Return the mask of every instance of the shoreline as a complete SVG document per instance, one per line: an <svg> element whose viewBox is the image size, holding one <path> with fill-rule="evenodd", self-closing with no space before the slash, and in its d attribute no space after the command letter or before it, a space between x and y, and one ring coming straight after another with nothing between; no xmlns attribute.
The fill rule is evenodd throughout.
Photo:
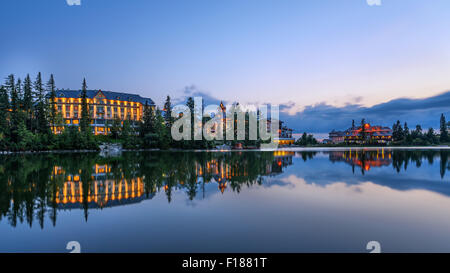
<svg viewBox="0 0 450 273"><path fill-rule="evenodd" d="M383 146L377 147L371 146L353 147L355 146L332 147L280 147L276 149L244 149L240 150L236 149L227 150L207 149L174 149L162 150L158 148L146 149L123 149L119 152L137 152L154 151L177 152L219 152L223 153L228 152L260 152L283 151L290 151L294 152L299 151L335 151L358 150L377 150L381 149L388 150L450 150L450 146L446 145L447 146ZM95 152L100 153L100 150L49 150L47 151L0 151L0 155L30 154L60 153L93 153Z"/></svg>

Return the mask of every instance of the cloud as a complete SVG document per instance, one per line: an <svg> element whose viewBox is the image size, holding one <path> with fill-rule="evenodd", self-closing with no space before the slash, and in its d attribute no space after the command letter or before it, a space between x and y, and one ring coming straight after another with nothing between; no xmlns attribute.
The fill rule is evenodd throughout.
<svg viewBox="0 0 450 273"><path fill-rule="evenodd" d="M219 105L221 101L221 100L211 95L207 92L200 90L194 85L189 85L191 86L186 86L183 91L183 95L181 97L173 99L173 103L174 105L181 104L185 104L189 96L190 97L202 97L205 105ZM223 101L224 104L226 104L226 101Z"/></svg>
<svg viewBox="0 0 450 273"><path fill-rule="evenodd" d="M450 116L450 91L438 95L422 99L412 99L404 98L392 100L385 103L378 104L371 107L365 107L358 104L350 104L343 107L338 107L330 105L325 102L305 107L304 109L293 114L290 108L297 107L294 105L283 105L281 108L280 118L286 121L287 125L299 132L304 132L325 133L335 129L339 130L349 128L353 119L358 123L364 117L369 123L388 126L392 126L395 121L408 122L410 128L414 128L416 124L421 124L423 128L439 128L440 113L444 113L446 116Z"/></svg>

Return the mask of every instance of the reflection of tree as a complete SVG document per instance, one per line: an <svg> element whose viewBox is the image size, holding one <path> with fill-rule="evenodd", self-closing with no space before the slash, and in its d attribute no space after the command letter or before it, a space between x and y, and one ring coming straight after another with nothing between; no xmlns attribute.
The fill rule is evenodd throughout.
<svg viewBox="0 0 450 273"><path fill-rule="evenodd" d="M419 169L425 160L430 164L434 163L435 158L440 158L440 173L442 178L444 178L446 172L449 168L448 158L450 154L448 150L415 150L379 149L377 150L353 150L328 152L330 161L333 162L339 162L341 161L351 165L353 174L355 171L355 167L361 168L361 172L363 175L372 168L392 165L393 168L399 173L403 170L407 170L409 164L413 164Z"/></svg>
<svg viewBox="0 0 450 273"><path fill-rule="evenodd" d="M273 175L282 172L282 168L292 164L292 153L250 152L214 153L170 152L144 152L142 153L123 153L120 157L104 158L93 153L85 154L67 154L15 155L0 158L0 220L6 218L12 227L25 221L31 226L35 219L43 229L45 217L49 217L52 224L56 225L58 209L82 208L87 222L90 209L125 204L118 202L119 196L111 191L128 187L127 195L128 199L122 196L121 200L136 199L138 203L143 198L151 198L156 192L164 192L170 203L175 190L185 191L189 199L193 200L201 191L204 198L206 183L217 183L219 190L223 192L227 187L239 193L243 186L249 186L263 183L263 176ZM135 189L130 187L139 187L139 192ZM313 158L310 154L306 158Z"/></svg>
<svg viewBox="0 0 450 273"><path fill-rule="evenodd" d="M446 171L446 170L450 170L450 163L448 162L448 158L450 155L447 151L441 150L440 155L441 160L440 161L440 170L441 178L444 178Z"/></svg>
<svg viewBox="0 0 450 273"><path fill-rule="evenodd" d="M103 158L93 153L85 154L53 154L0 156L0 220L6 219L12 227L24 222L31 226L35 220L43 229L45 217L49 217L52 224L56 225L58 209L82 209L87 222L90 209L101 209L106 206L116 206L139 202L153 197L156 193L165 194L168 202L172 202L174 191L183 191L191 201L199 196L205 198L205 185L211 183L217 186L217 190L223 192L228 189L238 193L245 187L263 184L265 176L272 176L283 172L284 168L292 164L292 158L296 153L283 151L275 152L239 152L217 153L195 152L163 152L123 153L120 157ZM335 162L342 161L352 166L353 173L357 167L364 174L372 168L391 165L398 173L412 164L418 167L425 161L432 165L438 158L440 166L440 174L443 179L447 171L450 170L449 150L385 150L361 150L328 152L330 161ZM313 159L317 152L297 152L298 157L305 161Z"/></svg>

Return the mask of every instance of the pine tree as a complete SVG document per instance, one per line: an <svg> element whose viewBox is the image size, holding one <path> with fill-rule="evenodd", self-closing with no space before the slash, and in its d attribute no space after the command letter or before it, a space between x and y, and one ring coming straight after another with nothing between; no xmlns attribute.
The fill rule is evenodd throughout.
<svg viewBox="0 0 450 273"><path fill-rule="evenodd" d="M18 78L16 85L18 100L18 107L22 112L23 108L23 99L22 86L22 82L20 78Z"/></svg>
<svg viewBox="0 0 450 273"><path fill-rule="evenodd" d="M41 73L39 72L35 81L34 84L35 93L37 105L36 113L37 121L37 129L38 133L45 134L50 134L48 123L47 114L46 104L44 90L42 80Z"/></svg>
<svg viewBox="0 0 450 273"><path fill-rule="evenodd" d="M403 132L405 137L409 135L410 133L410 131L408 127L408 126L406 121L404 124Z"/></svg>
<svg viewBox="0 0 450 273"><path fill-rule="evenodd" d="M11 100L10 103L11 112L16 112L18 108L19 100L15 83L15 79L13 74L10 74L6 79L4 87L5 86L7 90L7 91L9 94Z"/></svg>
<svg viewBox="0 0 450 273"><path fill-rule="evenodd" d="M416 125L416 130L415 130L417 134L419 137L422 136L423 132L422 134L422 129L421 125Z"/></svg>
<svg viewBox="0 0 450 273"><path fill-rule="evenodd" d="M154 131L154 116L153 111L149 105L148 106L148 102L146 102L144 106L143 115L143 119L141 123L141 127L140 131L141 137L145 137L146 134L155 132Z"/></svg>
<svg viewBox="0 0 450 273"><path fill-rule="evenodd" d="M110 129L111 137L115 139L118 139L120 135L121 125L121 120L117 118L115 118L112 123Z"/></svg>
<svg viewBox="0 0 450 273"><path fill-rule="evenodd" d="M26 126L28 130L32 131L32 120L33 104L32 83L29 75L28 73L24 81L23 90L23 100L22 98L23 109L25 113L26 117Z"/></svg>
<svg viewBox="0 0 450 273"><path fill-rule="evenodd" d="M49 104L50 108L49 115L49 119L51 126L53 132L54 132L57 118L56 98L56 88L54 79L53 74L51 74L48 82L47 83L47 91L49 95Z"/></svg>
<svg viewBox="0 0 450 273"><path fill-rule="evenodd" d="M190 97L187 99L186 106L189 108L191 117L191 141L192 142L188 143L192 145L194 142L194 126L195 118L194 113L195 109L195 103L192 97ZM226 131L226 125L225 123L224 130L224 134Z"/></svg>
<svg viewBox="0 0 450 273"><path fill-rule="evenodd" d="M404 140L407 144L412 142L412 137L411 133L407 124L407 122L405 122L404 125L403 132L404 136Z"/></svg>
<svg viewBox="0 0 450 273"><path fill-rule="evenodd" d="M162 149L166 149L170 146L172 138L169 138L170 133L168 133L167 128L165 125L165 120L163 116L162 117L161 112L158 108L156 111L155 124L155 131L157 135L155 139L157 144L156 146Z"/></svg>
<svg viewBox="0 0 450 273"><path fill-rule="evenodd" d="M20 99L16 85L14 76L15 75L11 74L6 78L5 84L5 88L6 87L10 97L10 122L11 130L16 132L19 121L19 115ZM14 134L13 138L13 142L16 142L16 134Z"/></svg>
<svg viewBox="0 0 450 273"><path fill-rule="evenodd" d="M87 80L83 79L82 88L82 92L81 96L82 100L81 107L81 113L80 128L83 133L87 134L91 132L90 128L90 119L88 106L87 101L87 86L86 81Z"/></svg>
<svg viewBox="0 0 450 273"><path fill-rule="evenodd" d="M306 146L307 144L307 134L308 133L304 132L301 138L301 141L300 142L302 146Z"/></svg>
<svg viewBox="0 0 450 273"><path fill-rule="evenodd" d="M4 140L5 138L9 132L9 127L8 118L9 110L8 112L9 106L9 98L7 90L4 86L0 86L0 139Z"/></svg>
<svg viewBox="0 0 450 273"><path fill-rule="evenodd" d="M404 134L402 126L399 120L397 120L393 127L393 140L395 141L399 141L403 140L404 136Z"/></svg>
<svg viewBox="0 0 450 273"><path fill-rule="evenodd" d="M170 96L167 96L166 101L164 105L164 109L165 113L164 118L166 126L166 127L171 128L172 124L173 124L172 111L171 99Z"/></svg>
<svg viewBox="0 0 450 273"><path fill-rule="evenodd" d="M445 114L441 114L440 123L440 139L441 143L449 142L449 135L448 135L446 119L444 115Z"/></svg>
<svg viewBox="0 0 450 273"><path fill-rule="evenodd" d="M434 129L430 127L428 130L428 131L426 135L427 140L431 143L430 144L436 143L435 135L434 133Z"/></svg>

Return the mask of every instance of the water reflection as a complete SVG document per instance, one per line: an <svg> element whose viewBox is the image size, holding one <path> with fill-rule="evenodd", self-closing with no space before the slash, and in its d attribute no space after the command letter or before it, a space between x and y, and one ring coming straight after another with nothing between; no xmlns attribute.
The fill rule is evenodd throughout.
<svg viewBox="0 0 450 273"><path fill-rule="evenodd" d="M436 157L440 159L440 172L441 178L444 178L446 170L450 170L449 160L448 160L450 153L446 150L402 150L378 149L372 150L359 149L355 150L337 151L328 152L330 161L333 162L345 162L352 166L353 174L355 171L355 167L359 167L363 175L372 168L374 168L392 165L395 170L399 173L402 169L407 170L409 164L415 164L416 167L420 167L423 161L427 161L432 165Z"/></svg>
<svg viewBox="0 0 450 273"><path fill-rule="evenodd" d="M168 202L172 202L173 192L184 191L189 200L205 198L205 188L215 184L216 191L223 193L227 190L238 193L247 187L264 185L266 179L287 171L302 175L306 182L309 174L314 178L314 182L320 182L320 174L336 176L335 168L353 175L358 169L363 176L378 169L391 167L399 175L408 170L408 166L413 165L420 168L424 162L439 164L439 174L443 182L450 167L448 150L402 150L376 149L370 150L304 151L250 152L209 153L205 152L158 152L124 153L119 157L105 158L95 154L61 154L0 156L0 221L7 221L13 228L19 223L26 223L31 227L36 220L40 227L44 228L45 217L49 217L54 227L56 225L58 212L72 209L83 210L85 221L89 219L89 211L93 210L138 203L161 194L165 195ZM415 183L390 185L385 179L378 183L392 187L411 187ZM329 162L325 167L315 164L316 158L328 157ZM326 183L335 183L333 179L325 176ZM343 168L336 163L344 163L352 168ZM302 164L306 164L311 172L304 170ZM351 179L346 176L345 183L351 183ZM377 183L377 178L373 178L372 182Z"/></svg>

